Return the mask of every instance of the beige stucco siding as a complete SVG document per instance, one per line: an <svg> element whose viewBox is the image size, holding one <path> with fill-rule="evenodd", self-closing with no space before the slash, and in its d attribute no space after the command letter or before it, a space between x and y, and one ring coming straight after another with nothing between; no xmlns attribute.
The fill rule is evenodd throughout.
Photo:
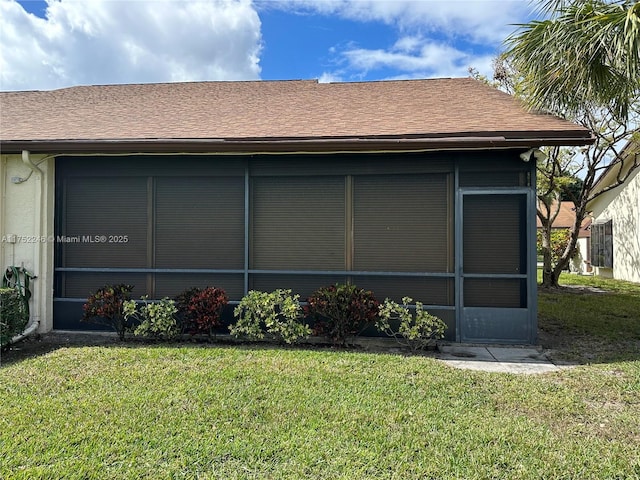
<svg viewBox="0 0 640 480"><path fill-rule="evenodd" d="M2 272L9 266L22 266L38 277L32 284L31 318L40 322L39 332L51 330L53 315L53 272L54 230L53 224L54 206L54 159L43 155L30 155L32 162L38 166L43 173L32 169L24 163L21 155L1 155L0 160L0 265Z"/></svg>
<svg viewBox="0 0 640 480"><path fill-rule="evenodd" d="M601 223L612 219L613 235L613 269L596 268L596 273L606 276L612 276L617 279L640 282L640 169L637 169L625 184L600 196L590 204L595 223Z"/></svg>

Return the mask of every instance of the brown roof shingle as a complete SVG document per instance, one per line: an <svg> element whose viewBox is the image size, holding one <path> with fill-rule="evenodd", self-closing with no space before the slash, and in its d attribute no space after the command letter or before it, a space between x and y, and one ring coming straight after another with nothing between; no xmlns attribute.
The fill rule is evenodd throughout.
<svg viewBox="0 0 640 480"><path fill-rule="evenodd" d="M575 207L574 203L570 201L562 201L556 218L552 225L552 228L572 228L576 220ZM582 222L579 234L579 238L583 238L590 237L590 230L591 220L588 216ZM536 228L542 228L542 224L539 218L536 216ZM557 207L557 202L552 205L552 212L554 212ZM545 209L541 206L539 201L539 207L544 213Z"/></svg>
<svg viewBox="0 0 640 480"><path fill-rule="evenodd" d="M515 98L469 78L325 84L311 81L210 82L81 86L49 91L0 92L0 141L4 149L59 145L123 143L174 143L182 145L207 143L207 149L216 142L247 144L291 143L327 141L331 144L384 141L418 143L426 141L446 146L461 139L476 139L485 146L502 146L501 142L518 146L538 146L547 144L582 145L589 142L590 134L586 129L553 116L526 112Z"/></svg>

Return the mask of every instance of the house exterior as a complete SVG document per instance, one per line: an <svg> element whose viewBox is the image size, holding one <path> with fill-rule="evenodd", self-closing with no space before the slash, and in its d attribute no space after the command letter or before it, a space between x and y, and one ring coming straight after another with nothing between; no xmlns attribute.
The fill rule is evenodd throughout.
<svg viewBox="0 0 640 480"><path fill-rule="evenodd" d="M592 237L592 262L597 275L640 283L640 168L630 171L632 166L640 164L640 142L630 140L621 153L623 162L605 170L594 187L595 192L607 190L590 202L588 206L593 220L591 227ZM626 180L615 188L610 188L617 183L617 177Z"/></svg>
<svg viewBox="0 0 640 480"><path fill-rule="evenodd" d="M578 235L576 256L573 259L569 266L570 270L577 273L587 273L592 271L591 262L591 244L590 240L591 234L591 218L587 217L582 222ZM575 206L573 202L569 201L561 201L559 207L557 216L552 224L552 230L572 229L575 222ZM541 231L542 225L540 219L536 216L536 228ZM552 205L552 213L558 207L557 203Z"/></svg>
<svg viewBox="0 0 640 480"><path fill-rule="evenodd" d="M135 284L134 296L170 297L189 287L213 285L224 288L235 302L251 289L291 288L304 298L321 285L349 281L373 291L380 299L412 296L448 323L448 339L463 342L535 343L536 335L535 162L531 148L553 145L583 145L591 142L590 131L552 116L526 112L515 99L470 78L322 84L315 81L215 82L74 87L55 91L0 93L0 138L1 160L0 257L4 265L23 265L36 274L32 312L42 331L54 329L88 329L78 321L88 293L107 283ZM491 223L484 215L492 210Z"/></svg>

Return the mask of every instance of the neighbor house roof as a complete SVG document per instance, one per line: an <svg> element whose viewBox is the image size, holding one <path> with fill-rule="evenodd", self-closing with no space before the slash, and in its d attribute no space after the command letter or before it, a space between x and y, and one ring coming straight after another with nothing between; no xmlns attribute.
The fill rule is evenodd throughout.
<svg viewBox="0 0 640 480"><path fill-rule="evenodd" d="M606 189L611 189L614 185L618 185L622 186L623 180L630 180L633 176L630 170L639 168L640 162L640 139L631 138L623 148L618 157L618 161L611 163L602 173L595 183L592 192L596 193Z"/></svg>
<svg viewBox="0 0 640 480"><path fill-rule="evenodd" d="M347 83L319 83L315 81L269 81L209 82L81 86L49 91L0 92L0 146L4 152L26 149L36 152L123 151L287 151L370 150L419 150L423 149L533 147L548 145L583 145L592 142L589 130L554 116L528 112L512 97L471 78Z"/></svg>
<svg viewBox="0 0 640 480"><path fill-rule="evenodd" d="M552 224L552 228L556 229L567 228L572 228L576 219L575 206L573 202L569 201L562 201L560 204L560 209L557 216ZM583 238L590 237L590 231L591 219L588 217L583 220L579 233L579 238ZM536 215L537 228L541 228L542 226L540 219ZM558 204L553 204L552 209L556 208Z"/></svg>

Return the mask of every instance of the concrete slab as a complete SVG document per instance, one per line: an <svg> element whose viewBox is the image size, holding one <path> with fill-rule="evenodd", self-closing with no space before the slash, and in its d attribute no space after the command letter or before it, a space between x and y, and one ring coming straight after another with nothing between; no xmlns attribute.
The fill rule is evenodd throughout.
<svg viewBox="0 0 640 480"><path fill-rule="evenodd" d="M548 363L549 361L546 356L536 349L532 348L489 347L487 348L488 352L499 362L518 363Z"/></svg>
<svg viewBox="0 0 640 480"><path fill-rule="evenodd" d="M486 347L455 345L449 345L447 346L440 346L438 358L451 361L464 361L487 362L495 362L496 360Z"/></svg>
<svg viewBox="0 0 640 480"><path fill-rule="evenodd" d="M449 345L439 347L438 359L455 368L501 373L528 374L537 374L557 371L561 368L555 365L541 352L535 348L509 347Z"/></svg>

